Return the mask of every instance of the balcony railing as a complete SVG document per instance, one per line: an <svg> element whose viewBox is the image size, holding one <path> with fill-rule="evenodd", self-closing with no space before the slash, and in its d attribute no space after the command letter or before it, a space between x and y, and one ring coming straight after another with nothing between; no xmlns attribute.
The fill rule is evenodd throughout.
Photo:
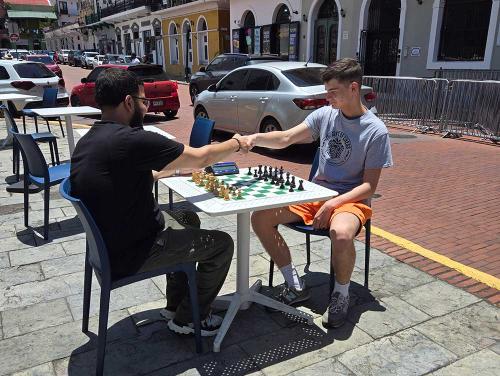
<svg viewBox="0 0 500 376"><path fill-rule="evenodd" d="M145 6L149 7L152 11L160 9L161 4L161 0L116 0L115 2L107 7L101 9L101 16L102 18L120 13L137 8Z"/></svg>
<svg viewBox="0 0 500 376"><path fill-rule="evenodd" d="M189 3L197 0L167 0L166 2L166 6L164 7L168 8L177 6Z"/></svg>
<svg viewBox="0 0 500 376"><path fill-rule="evenodd" d="M85 17L85 24L87 25L95 23L99 21L100 19L100 15L97 13L93 13L93 14L86 16Z"/></svg>

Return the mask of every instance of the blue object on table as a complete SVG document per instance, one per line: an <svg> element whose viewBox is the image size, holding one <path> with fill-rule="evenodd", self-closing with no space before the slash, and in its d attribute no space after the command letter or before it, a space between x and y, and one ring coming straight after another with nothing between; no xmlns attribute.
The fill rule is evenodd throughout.
<svg viewBox="0 0 500 376"><path fill-rule="evenodd" d="M200 321L196 280L196 262L178 264L173 266L157 268L157 269L113 280L111 274L108 252L101 233L91 214L81 200L72 196L69 177L62 182L60 189L61 196L72 203L86 232L86 251L84 281L83 308L82 333L88 332L89 315L91 294L92 271L94 271L101 288L100 298L99 321L97 354L96 375L103 375L110 296L111 290L149 278L174 272L185 272L188 279L192 313L195 330L196 351L200 354L202 350L201 333L201 325Z"/></svg>
<svg viewBox="0 0 500 376"><path fill-rule="evenodd" d="M44 88L43 96L41 108L46 108L55 107L57 103L57 99L58 89L56 88ZM36 132L38 132L38 124L37 119L38 115L31 109L22 109L21 113L23 117L23 129L26 134L26 126L25 117L30 117L34 118ZM54 119L58 120L63 137L65 136L62 124L60 117L48 116L50 117L41 117L46 121L49 132L50 132L49 120L54 120Z"/></svg>
<svg viewBox="0 0 500 376"><path fill-rule="evenodd" d="M310 235L329 237L329 230L325 229L314 229L312 225L307 225L302 222L297 222L283 225L298 232L305 233L306 239L307 265L310 265ZM371 219L368 219L364 226L366 231L365 236L365 277L364 286L368 289L369 267L370 249L371 227ZM318 168L320 148L318 148L315 155L311 168L308 181L312 181ZM269 279L269 286L272 288L273 282L274 263L272 259L270 262ZM334 270L332 264L332 260L330 260L330 291L332 291L334 286Z"/></svg>
<svg viewBox="0 0 500 376"><path fill-rule="evenodd" d="M48 241L49 200L50 198L50 187L59 184L65 178L69 176L70 172L70 163L64 163L52 167L48 167L45 159L38 145L30 134L22 134L13 132L14 138L19 147L23 158L24 170L24 218L25 226L28 227L29 197L29 185L31 183L43 189L44 193L44 239Z"/></svg>

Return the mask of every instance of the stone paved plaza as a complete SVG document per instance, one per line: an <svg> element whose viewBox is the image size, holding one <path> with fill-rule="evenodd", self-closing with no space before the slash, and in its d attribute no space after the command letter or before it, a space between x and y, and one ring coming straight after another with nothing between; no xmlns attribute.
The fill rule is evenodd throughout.
<svg viewBox="0 0 500 376"><path fill-rule="evenodd" d="M211 352L212 339L204 339L204 354L195 354L193 337L182 337L171 332L158 313L165 303L165 278L159 277L112 291L105 369L107 375L235 375L240 374L291 375L498 375L500 367L500 332L499 309L485 301L392 258L375 249L371 249L370 291L364 290L364 243L357 242L358 255L351 290L353 296L348 323L340 329L327 331L321 325L321 316L328 302L329 239L313 238L311 264L305 273L306 284L312 288L312 298L301 308L315 316L315 324L310 326L279 313L270 313L256 304L238 314L223 343L220 354ZM99 286L94 278L91 309L90 336L81 333L83 278L85 235L71 204L61 198L56 187L51 190L49 242L40 237L43 214L42 194L30 195L30 230L23 223L23 198L21 194L9 194L5 189L12 176L12 149L0 149L0 375L92 375L95 367L96 330L98 319ZM253 233L251 237L250 284L260 278L266 285L269 259ZM302 274L305 266L305 235L288 230L282 230ZM224 230L236 240L236 216L212 218L199 212L203 228ZM234 261L221 294L235 291L236 259ZM59 147L62 159L68 159L67 139L59 138ZM160 188L160 203L168 203L167 189ZM3 122L0 126L0 140L6 136ZM283 282L278 271L274 283ZM178 203L177 207L187 208L186 203ZM53 133L61 133L53 126Z"/></svg>

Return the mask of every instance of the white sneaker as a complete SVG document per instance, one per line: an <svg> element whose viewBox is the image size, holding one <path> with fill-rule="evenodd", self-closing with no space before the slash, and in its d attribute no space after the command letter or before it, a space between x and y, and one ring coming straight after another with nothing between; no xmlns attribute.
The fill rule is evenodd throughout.
<svg viewBox="0 0 500 376"><path fill-rule="evenodd" d="M201 336L206 337L211 336L215 336L218 332L223 320L223 318L217 315L209 314L205 319L201 321ZM192 323L182 325L175 322L175 319L173 319L168 322L167 326L173 331L180 334L194 334L194 324Z"/></svg>
<svg viewBox="0 0 500 376"><path fill-rule="evenodd" d="M165 320L169 321L175 318L175 316L176 312L174 311L166 310L168 309L164 308L160 310L160 314Z"/></svg>

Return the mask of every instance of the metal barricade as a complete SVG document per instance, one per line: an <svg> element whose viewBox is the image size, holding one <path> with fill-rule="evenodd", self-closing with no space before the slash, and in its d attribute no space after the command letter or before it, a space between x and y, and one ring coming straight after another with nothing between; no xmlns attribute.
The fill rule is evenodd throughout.
<svg viewBox="0 0 500 376"><path fill-rule="evenodd" d="M464 135L489 139L494 142L500 142L500 81L484 81L462 80L455 80L450 82L447 96L442 113L441 124L441 131L446 132L445 136L460 136Z"/></svg>

